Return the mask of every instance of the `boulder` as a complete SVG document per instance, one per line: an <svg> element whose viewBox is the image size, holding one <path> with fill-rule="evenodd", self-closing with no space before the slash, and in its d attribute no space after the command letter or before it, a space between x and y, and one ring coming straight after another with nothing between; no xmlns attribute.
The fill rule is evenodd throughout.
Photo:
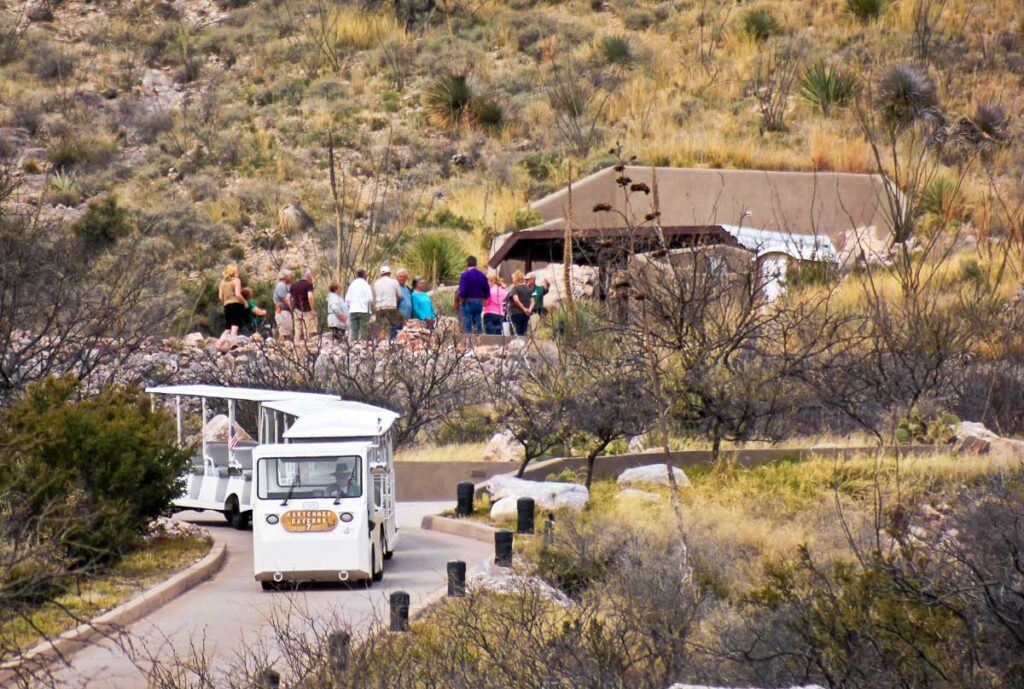
<svg viewBox="0 0 1024 689"><path fill-rule="evenodd" d="M518 511L517 502L519 498L516 496L509 496L500 499L492 504L490 512L490 519L493 521L509 521L517 519Z"/></svg>
<svg viewBox="0 0 1024 689"><path fill-rule="evenodd" d="M567 596L538 577L534 576L526 576L514 573L511 569L499 567L488 561L482 568L471 573L467 578L467 587L472 591L484 590L502 594L533 592L545 599L562 607L569 607L573 604Z"/></svg>
<svg viewBox="0 0 1024 689"><path fill-rule="evenodd" d="M1024 456L1024 441L1015 439L1001 437L988 429L980 422L962 421L957 428L955 449L958 454L980 455L987 454L1002 457Z"/></svg>
<svg viewBox="0 0 1024 689"><path fill-rule="evenodd" d="M540 269L532 271L528 274L537 278L538 284L548 283L549 290L544 299L544 305L546 309L554 309L564 302L567 293L564 277L564 263L552 263ZM574 264L571 268L570 281L573 296L575 300L592 298L598 281L598 269L591 266L582 266Z"/></svg>
<svg viewBox="0 0 1024 689"><path fill-rule="evenodd" d="M184 336L183 343L186 346L194 348L198 348L204 345L206 338L201 332L193 332Z"/></svg>
<svg viewBox="0 0 1024 689"><path fill-rule="evenodd" d="M616 483L621 487L626 487L638 485L670 485L669 479L664 464L652 464L625 470L619 476ZM690 482L684 471L677 467L673 467L673 475L678 486L689 486Z"/></svg>
<svg viewBox="0 0 1024 689"><path fill-rule="evenodd" d="M292 203L284 207L279 211L278 222L278 229L286 234L293 234L314 227L313 219L297 204Z"/></svg>
<svg viewBox="0 0 1024 689"><path fill-rule="evenodd" d="M493 501L511 497L529 497L534 499L538 509L553 511L562 509L583 510L589 499L589 491L584 485L561 482L537 482L520 479L507 475L498 475L490 479L485 486Z"/></svg>
<svg viewBox="0 0 1024 689"><path fill-rule="evenodd" d="M205 438L207 442L228 442L228 429L231 423L228 417L222 414L218 414L207 420L206 427ZM234 425L235 432L238 437L239 441L252 441L253 439L236 421Z"/></svg>
<svg viewBox="0 0 1024 689"><path fill-rule="evenodd" d="M495 462L515 462L522 458L522 448L509 431L499 431L491 437L484 449L482 456L482 461Z"/></svg>

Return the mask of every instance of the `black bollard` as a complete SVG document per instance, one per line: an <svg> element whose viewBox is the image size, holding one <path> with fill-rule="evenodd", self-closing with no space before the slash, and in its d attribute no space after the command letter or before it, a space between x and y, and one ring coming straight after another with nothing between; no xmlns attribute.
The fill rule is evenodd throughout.
<svg viewBox="0 0 1024 689"><path fill-rule="evenodd" d="M348 664L349 652L351 641L351 635L346 631L338 631L329 635L327 644L329 661L332 669L337 672L343 672L346 668Z"/></svg>
<svg viewBox="0 0 1024 689"><path fill-rule="evenodd" d="M475 488L473 482L460 482L457 486L457 502L456 517L468 517L472 515L473 511L473 503Z"/></svg>
<svg viewBox="0 0 1024 689"><path fill-rule="evenodd" d="M256 680L255 689L279 689L280 685L280 674L271 668L265 668L257 673L255 679Z"/></svg>
<svg viewBox="0 0 1024 689"><path fill-rule="evenodd" d="M513 540L513 534L510 530L504 529L495 532L495 564L500 567L512 567Z"/></svg>
<svg viewBox="0 0 1024 689"><path fill-rule="evenodd" d="M517 501L517 533L522 534L534 534L535 510L535 502L532 498L526 497L520 497Z"/></svg>
<svg viewBox="0 0 1024 689"><path fill-rule="evenodd" d="M408 631L409 625L409 617L410 595L403 591L395 591L390 594L390 631L395 632L404 632Z"/></svg>
<svg viewBox="0 0 1024 689"><path fill-rule="evenodd" d="M547 548L552 546L554 537L555 519L553 512L549 512L545 521L545 527L543 535L543 547Z"/></svg>
<svg viewBox="0 0 1024 689"><path fill-rule="evenodd" d="M466 565L465 561L453 560L447 562L447 575L448 597L464 597L466 594Z"/></svg>

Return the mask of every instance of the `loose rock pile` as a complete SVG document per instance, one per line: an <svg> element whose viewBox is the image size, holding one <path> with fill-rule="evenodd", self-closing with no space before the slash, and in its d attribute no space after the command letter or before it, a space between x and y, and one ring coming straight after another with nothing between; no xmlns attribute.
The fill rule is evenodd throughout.
<svg viewBox="0 0 1024 689"><path fill-rule="evenodd" d="M147 535L152 539L184 537L203 538L207 538L209 535L206 529L192 523L181 521L176 521L167 517L159 517L148 525L147 530Z"/></svg>

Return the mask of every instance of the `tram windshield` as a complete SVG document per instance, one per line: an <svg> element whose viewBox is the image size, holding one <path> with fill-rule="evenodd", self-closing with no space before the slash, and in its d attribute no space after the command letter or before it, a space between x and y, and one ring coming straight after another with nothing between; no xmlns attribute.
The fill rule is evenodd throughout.
<svg viewBox="0 0 1024 689"><path fill-rule="evenodd" d="M260 459L258 467L258 495L260 499L278 499L282 500L318 498L352 498L362 496L363 487L361 458L357 456L340 456L336 457L293 457Z"/></svg>

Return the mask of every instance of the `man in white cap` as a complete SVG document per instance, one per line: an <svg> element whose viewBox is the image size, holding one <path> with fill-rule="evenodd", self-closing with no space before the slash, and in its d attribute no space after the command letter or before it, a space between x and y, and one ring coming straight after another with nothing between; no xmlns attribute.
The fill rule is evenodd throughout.
<svg viewBox="0 0 1024 689"><path fill-rule="evenodd" d="M375 281L373 288L375 303L375 312L382 329L386 327L390 338L393 339L403 324L403 319L398 309L398 305L402 297L401 286L391 275L391 271L389 265L382 265L380 269L380 277Z"/></svg>

